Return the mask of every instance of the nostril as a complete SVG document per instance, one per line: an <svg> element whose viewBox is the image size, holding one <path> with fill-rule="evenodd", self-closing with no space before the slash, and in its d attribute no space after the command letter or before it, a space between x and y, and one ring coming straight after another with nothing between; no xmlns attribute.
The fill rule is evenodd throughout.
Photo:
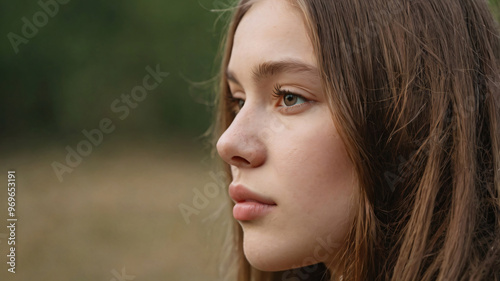
<svg viewBox="0 0 500 281"><path fill-rule="evenodd" d="M231 159L231 160L234 164L235 165L249 165L250 163L249 161L242 157L238 156L233 156Z"/></svg>

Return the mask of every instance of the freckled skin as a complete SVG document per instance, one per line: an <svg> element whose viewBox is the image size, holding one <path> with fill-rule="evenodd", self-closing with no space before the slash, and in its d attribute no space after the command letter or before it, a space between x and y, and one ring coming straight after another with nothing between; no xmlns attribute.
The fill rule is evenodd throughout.
<svg viewBox="0 0 500 281"><path fill-rule="evenodd" d="M229 83L233 96L245 100L245 104L217 143L217 148L221 157L230 164L234 183L240 183L255 192L273 200L278 205L270 213L256 220L240 222L244 232L244 252L251 265L265 271L284 270L317 262L334 263L334 253L329 255L325 249L320 250L321 259L315 258L314 250L318 247L318 239L328 237L337 247L344 242L353 219L357 195L357 190L353 165L349 159L331 116L319 77L312 77L299 73L279 73L257 84L252 79L252 69L261 63L268 61L291 59L313 66L317 66L312 44L309 39L301 11L282 0L262 0L256 2L243 18L236 31L231 57L228 68L237 76L239 83ZM299 93L308 101L290 111L282 112L283 102L272 97L273 87L277 82L290 91Z"/></svg>

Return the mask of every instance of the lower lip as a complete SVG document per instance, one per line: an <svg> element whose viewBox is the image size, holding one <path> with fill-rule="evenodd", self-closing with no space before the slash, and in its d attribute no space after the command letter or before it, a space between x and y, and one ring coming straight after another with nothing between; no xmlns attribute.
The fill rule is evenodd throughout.
<svg viewBox="0 0 500 281"><path fill-rule="evenodd" d="M243 221L248 221L257 219L264 216L271 211L277 205L271 205L253 201L242 202L236 203L233 209L233 215L236 220Z"/></svg>

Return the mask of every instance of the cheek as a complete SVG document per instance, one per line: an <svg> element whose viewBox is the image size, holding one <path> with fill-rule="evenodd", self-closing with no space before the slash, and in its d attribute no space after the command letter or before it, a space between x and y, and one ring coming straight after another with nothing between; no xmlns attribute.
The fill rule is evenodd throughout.
<svg viewBox="0 0 500 281"><path fill-rule="evenodd" d="M298 201L303 203L335 200L337 198L351 195L353 188L354 177L353 166L347 154L345 146L340 138L333 122L319 122L311 121L309 122L298 122L292 126L288 126L279 137L275 137L270 150L270 160L277 176L276 180L282 181L285 185L277 185L283 189L280 193L284 192ZM323 120L331 120L326 113L317 118ZM319 208L316 203L314 208ZM310 206L305 203L304 207Z"/></svg>

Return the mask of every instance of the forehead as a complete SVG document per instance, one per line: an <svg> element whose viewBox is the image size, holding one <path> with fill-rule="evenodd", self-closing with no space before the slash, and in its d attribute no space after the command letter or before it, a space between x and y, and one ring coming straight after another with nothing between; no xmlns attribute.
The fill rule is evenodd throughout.
<svg viewBox="0 0 500 281"><path fill-rule="evenodd" d="M260 0L255 2L242 19L237 28L234 37L233 47L228 69L247 67L268 61L292 59L315 66L314 50L308 35L303 14L299 8L292 5L291 2L284 0Z"/></svg>

